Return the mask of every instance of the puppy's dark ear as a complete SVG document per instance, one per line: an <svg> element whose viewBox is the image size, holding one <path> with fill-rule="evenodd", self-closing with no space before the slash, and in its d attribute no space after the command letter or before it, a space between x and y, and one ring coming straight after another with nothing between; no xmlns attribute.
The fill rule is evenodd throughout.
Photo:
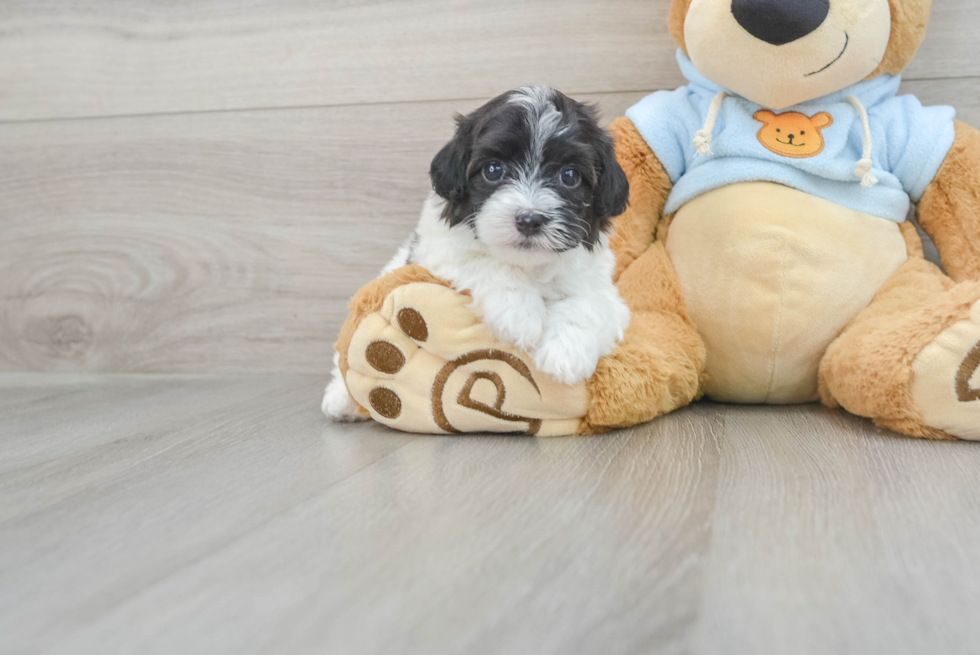
<svg viewBox="0 0 980 655"><path fill-rule="evenodd" d="M434 191L448 203L450 211L453 206L465 204L467 197L467 169L471 155L473 129L471 120L462 116L456 116L457 127L453 139L442 148L432 161L430 169L430 177Z"/></svg>
<svg viewBox="0 0 980 655"><path fill-rule="evenodd" d="M598 147L598 181L594 196L594 210L597 216L606 219L618 216L625 211L629 203L629 183L625 173L619 164L616 158L613 140L608 134L603 133L599 140Z"/></svg>

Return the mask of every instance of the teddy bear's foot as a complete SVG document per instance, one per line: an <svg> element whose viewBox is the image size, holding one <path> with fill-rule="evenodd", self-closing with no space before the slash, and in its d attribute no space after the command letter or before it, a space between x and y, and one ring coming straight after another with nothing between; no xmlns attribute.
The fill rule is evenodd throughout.
<svg viewBox="0 0 980 655"><path fill-rule="evenodd" d="M564 386L535 370L529 356L496 340L469 308L470 299L443 285L418 282L397 287L386 297L380 310L365 316L353 334L347 353L346 384L354 400L379 422L404 431L422 433L503 432L545 436L577 433L588 408L588 393L585 382Z"/></svg>
<svg viewBox="0 0 980 655"><path fill-rule="evenodd" d="M911 257L880 291L870 306L856 318L829 347L820 365L820 391L823 402L872 419L879 425L907 435L924 438L980 440L980 281L955 282L920 257Z"/></svg>
<svg viewBox="0 0 980 655"><path fill-rule="evenodd" d="M913 363L912 399L918 407L925 423L934 428L961 439L980 440L980 300L972 306L967 318L951 325L921 351Z"/></svg>

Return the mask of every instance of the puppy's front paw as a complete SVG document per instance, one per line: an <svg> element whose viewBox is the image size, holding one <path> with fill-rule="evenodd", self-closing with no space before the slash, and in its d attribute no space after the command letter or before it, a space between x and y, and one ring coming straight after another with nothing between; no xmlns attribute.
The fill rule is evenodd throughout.
<svg viewBox="0 0 980 655"><path fill-rule="evenodd" d="M501 341L513 345L522 350L529 351L535 344L541 340L544 330L546 311L543 302L536 297L533 302L520 302L500 300L483 303L482 310L484 323Z"/></svg>
<svg viewBox="0 0 980 655"><path fill-rule="evenodd" d="M358 414L354 403L351 399L343 379L338 375L331 380L326 388L321 407L325 415L338 422L351 422L368 420Z"/></svg>
<svg viewBox="0 0 980 655"><path fill-rule="evenodd" d="M574 326L567 326L559 329L549 330L535 351L534 362L536 367L559 382L566 384L572 384L589 378L595 371L600 354L597 341L594 335L588 331Z"/></svg>

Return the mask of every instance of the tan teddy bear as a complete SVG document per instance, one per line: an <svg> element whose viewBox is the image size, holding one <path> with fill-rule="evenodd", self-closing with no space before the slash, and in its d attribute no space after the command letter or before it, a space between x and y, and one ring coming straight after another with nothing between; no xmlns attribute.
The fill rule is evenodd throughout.
<svg viewBox="0 0 980 655"><path fill-rule="evenodd" d="M706 394L722 402L789 403L823 401L914 437L980 440L980 131L954 120L951 107L923 107L913 96L896 96L900 74L921 43L930 10L929 0L841 0L832 4L799 0L673 0L668 20L688 86L650 95L612 124L619 160L631 183L631 206L618 220L611 244L617 258L616 282L634 317L624 340L588 382L570 388L551 383L517 352L495 341L469 310L467 299L415 266L368 284L351 302L351 314L337 345L350 393L368 415L395 428L420 432L519 431L535 434L589 433L643 422ZM370 343L389 341L400 351L398 370L378 371L363 354ZM904 219L913 205L920 225L937 244L946 272L926 261L914 226ZM399 322L404 309L412 310L412 330Z"/></svg>

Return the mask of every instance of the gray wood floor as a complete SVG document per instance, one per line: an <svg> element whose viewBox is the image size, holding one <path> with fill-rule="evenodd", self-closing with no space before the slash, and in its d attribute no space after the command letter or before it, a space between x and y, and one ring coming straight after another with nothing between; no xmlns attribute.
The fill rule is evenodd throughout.
<svg viewBox="0 0 980 655"><path fill-rule="evenodd" d="M499 436L413 437L368 424L337 426L325 422L316 407L322 379L306 376L265 376L229 378L8 374L0 379L0 653L644 653L980 653L980 450L975 444L926 442L899 438L861 420L815 406L763 408L700 404L645 426L597 438L535 439Z"/></svg>

